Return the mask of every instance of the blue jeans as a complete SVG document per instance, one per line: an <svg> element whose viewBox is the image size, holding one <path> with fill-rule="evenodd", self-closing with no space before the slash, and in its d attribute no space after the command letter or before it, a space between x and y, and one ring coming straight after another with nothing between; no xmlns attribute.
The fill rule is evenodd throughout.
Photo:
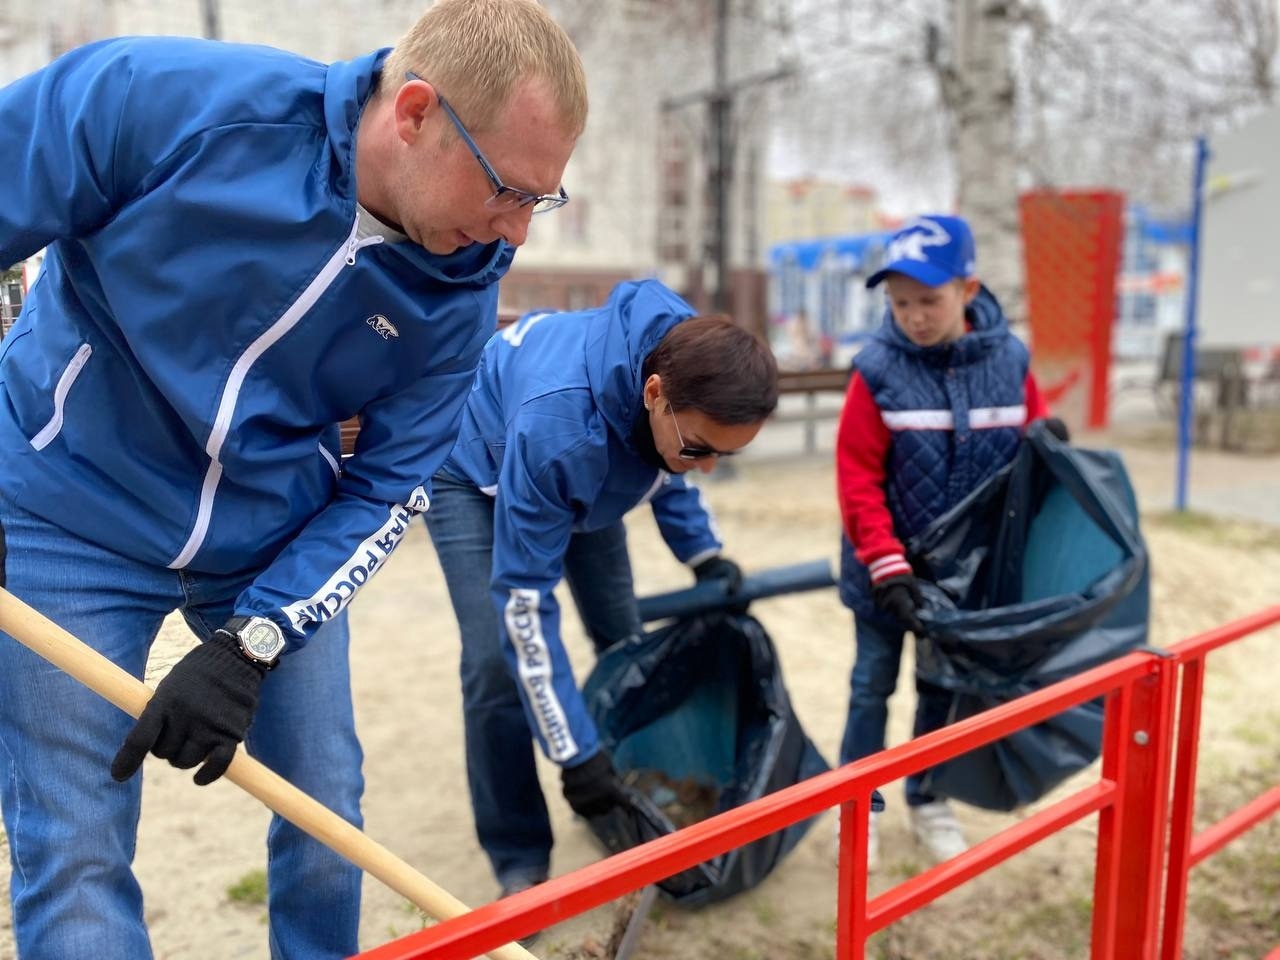
<svg viewBox="0 0 1280 960"><path fill-rule="evenodd" d="M494 500L473 486L439 473L433 480L433 500L425 517L444 575L461 634L461 673L467 770L477 837L501 886L546 878L553 839L546 803L538 782L533 741L516 684L504 657L505 637L490 590L493 544ZM641 631L624 528L621 521L599 531L573 535L564 558L565 576L582 619L598 652Z"/></svg>
<svg viewBox="0 0 1280 960"><path fill-rule="evenodd" d="M855 623L856 657L851 676L851 691L848 716L840 753L841 764L868 756L884 749L886 745L887 701L896 688L903 648L904 630L858 619ZM949 692L916 677L917 700L913 738L946 726L951 699ZM933 802L937 797L923 791L922 782L926 771L921 771L906 778L906 801L909 807Z"/></svg>
<svg viewBox="0 0 1280 960"><path fill-rule="evenodd" d="M148 960L152 953L143 919L143 896L131 868L140 813L141 775L117 784L108 773L111 761L134 722L132 718L0 632L0 798L12 859L11 895L17 951L24 960ZM232 613L234 600L247 583L246 577L193 574L139 563L85 541L0 497L0 519L8 535L8 590L139 679L164 616L177 608L202 641ZM327 623L303 650L287 656L265 680L247 744L250 754L357 826L361 825L362 761L351 705L345 616ZM277 816L267 831L270 953L274 960L334 960L357 953L361 871Z"/></svg>

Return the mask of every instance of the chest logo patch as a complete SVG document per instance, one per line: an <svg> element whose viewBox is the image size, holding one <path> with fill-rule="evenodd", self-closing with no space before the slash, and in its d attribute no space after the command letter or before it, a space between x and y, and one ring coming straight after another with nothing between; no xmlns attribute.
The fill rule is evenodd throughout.
<svg viewBox="0 0 1280 960"><path fill-rule="evenodd" d="M399 338L399 332L395 325L384 316L379 314L368 318L365 322L369 326L385 340L393 338Z"/></svg>

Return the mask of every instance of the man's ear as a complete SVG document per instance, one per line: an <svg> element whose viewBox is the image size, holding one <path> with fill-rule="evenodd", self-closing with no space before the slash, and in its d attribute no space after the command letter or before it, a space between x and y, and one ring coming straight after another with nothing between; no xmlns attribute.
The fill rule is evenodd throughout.
<svg viewBox="0 0 1280 960"><path fill-rule="evenodd" d="M393 102L395 130L402 141L411 144L421 137L432 114L438 107L438 97L432 85L423 80L409 80L398 89Z"/></svg>
<svg viewBox="0 0 1280 960"><path fill-rule="evenodd" d="M962 280L963 288L963 297L965 305L968 306L978 294L981 288L981 281L976 277L969 277Z"/></svg>

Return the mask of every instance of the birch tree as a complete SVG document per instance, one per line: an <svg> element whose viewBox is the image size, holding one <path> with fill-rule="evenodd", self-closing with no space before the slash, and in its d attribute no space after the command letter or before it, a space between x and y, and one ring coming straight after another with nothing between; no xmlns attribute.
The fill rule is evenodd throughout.
<svg viewBox="0 0 1280 960"><path fill-rule="evenodd" d="M1022 299L1016 277L1016 195L1029 187L1112 187L1138 200L1166 207L1184 204L1189 186L1190 141L1199 133L1220 131L1276 99L1277 82L1277 3L1270 0L797 0L792 44L805 67L804 79L779 107L785 156L808 157L809 172L868 180L932 206L954 207L971 218L978 239L980 266L1016 319Z"/></svg>
<svg viewBox="0 0 1280 960"><path fill-rule="evenodd" d="M1017 201L1018 189L1018 161L1015 142L1016 92L1012 63L1013 6L1006 0L952 0L950 56L931 52L942 44L925 47L937 76L941 102L949 117L949 154L955 159L956 209L969 220L975 234L982 276L999 294L1008 317L1016 321L1023 317L1023 281Z"/></svg>

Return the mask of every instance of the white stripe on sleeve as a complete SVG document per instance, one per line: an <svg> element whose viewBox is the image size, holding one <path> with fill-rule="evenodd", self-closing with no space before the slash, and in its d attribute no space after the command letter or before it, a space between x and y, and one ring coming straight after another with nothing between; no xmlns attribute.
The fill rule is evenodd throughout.
<svg viewBox="0 0 1280 960"><path fill-rule="evenodd" d="M516 652L519 680L524 689L551 759L561 764L580 752L571 731L564 709L555 692L552 660L541 625L540 610L540 593L535 589L512 588L503 613L508 636Z"/></svg>

